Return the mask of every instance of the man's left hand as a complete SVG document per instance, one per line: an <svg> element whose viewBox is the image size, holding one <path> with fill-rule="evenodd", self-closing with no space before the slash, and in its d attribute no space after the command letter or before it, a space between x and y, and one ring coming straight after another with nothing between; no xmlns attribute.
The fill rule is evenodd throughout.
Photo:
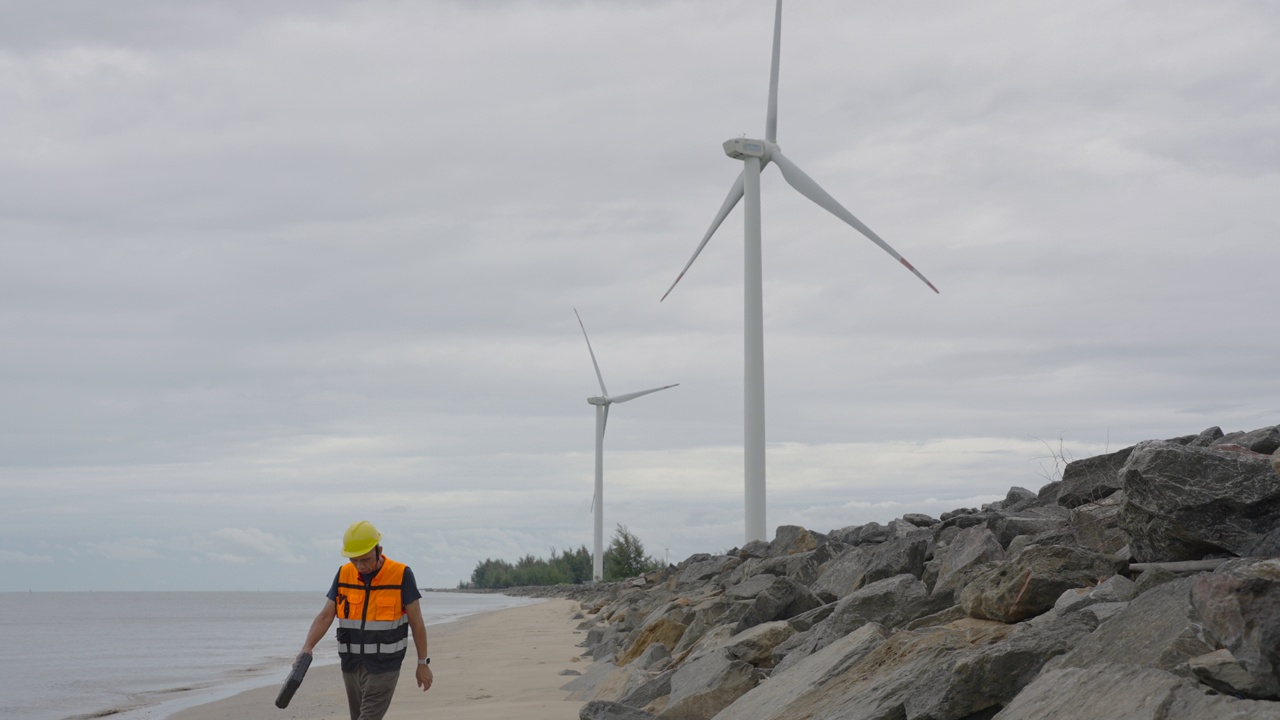
<svg viewBox="0 0 1280 720"><path fill-rule="evenodd" d="M425 665L417 665L416 676L417 685L422 688L424 692L430 689L433 682L433 674L429 666Z"/></svg>

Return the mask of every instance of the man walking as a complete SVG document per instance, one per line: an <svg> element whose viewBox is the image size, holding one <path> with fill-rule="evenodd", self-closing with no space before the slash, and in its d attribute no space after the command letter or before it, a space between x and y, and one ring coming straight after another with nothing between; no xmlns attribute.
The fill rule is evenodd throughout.
<svg viewBox="0 0 1280 720"><path fill-rule="evenodd" d="M340 568L328 593L326 603L312 623L301 652L310 655L334 621L338 618L337 640L351 720L381 720L389 707L407 650L410 629L417 656L416 683L426 692L433 683L426 632L419 602L421 595L410 567L382 555L381 535L368 520L351 524L344 535L342 555L352 560Z"/></svg>

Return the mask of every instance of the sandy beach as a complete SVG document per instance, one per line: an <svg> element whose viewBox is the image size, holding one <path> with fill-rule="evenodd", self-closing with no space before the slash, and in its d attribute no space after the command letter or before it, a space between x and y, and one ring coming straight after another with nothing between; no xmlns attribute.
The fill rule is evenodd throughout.
<svg viewBox="0 0 1280 720"><path fill-rule="evenodd" d="M387 720L444 716L461 720L574 720L583 703L564 699L568 694L559 688L573 678L559 674L566 669L582 670L587 660L578 660L583 633L575 629L580 621L571 619L579 604L568 600L550 600L536 604L501 610L427 628L435 683L426 694L416 687L410 661L405 664ZM173 720L241 720L256 717L284 720L346 720L349 716L337 664L313 668L287 709L280 710L273 705L280 685L252 690L224 700L180 711L172 716Z"/></svg>

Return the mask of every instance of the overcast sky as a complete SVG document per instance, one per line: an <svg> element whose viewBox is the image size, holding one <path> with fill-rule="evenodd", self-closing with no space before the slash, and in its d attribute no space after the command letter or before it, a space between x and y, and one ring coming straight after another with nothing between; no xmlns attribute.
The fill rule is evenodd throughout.
<svg viewBox="0 0 1280 720"><path fill-rule="evenodd" d="M410 563L423 586L453 587L481 561L590 545L595 376L573 310L581 312L610 390L615 394L680 382L680 387L614 407L605 444L605 528L624 524L660 559L742 544L742 218L736 210L669 298L658 301L698 243L742 165L722 153L724 139L763 134L773 13L771 1L245 2L0 2L0 590L326 589L339 562L340 533L354 519L381 527L388 556ZM1055 454L1076 458L1218 425L1228 432L1280 424L1280 283L1280 5L1268 2L803 1L784 7L778 143L797 164L902 253L942 291L937 296L871 243L790 189L771 166L762 180L770 529L794 523L819 530L976 505L1052 478Z"/></svg>

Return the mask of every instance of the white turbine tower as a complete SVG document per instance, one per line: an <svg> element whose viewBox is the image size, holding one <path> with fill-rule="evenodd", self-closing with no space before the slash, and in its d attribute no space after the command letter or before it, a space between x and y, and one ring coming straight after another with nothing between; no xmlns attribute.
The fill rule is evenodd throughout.
<svg viewBox="0 0 1280 720"><path fill-rule="evenodd" d="M838 202L782 153L776 142L777 110L782 2L777 0L765 135L764 140L740 138L732 139L722 144L727 155L745 164L706 233L690 259L663 297L667 297L685 274L731 210L745 197L745 278L744 282L745 424L745 541L766 540L765 440L760 199L759 173L770 161L777 165L787 183L803 195L861 233L896 259L937 293L937 289L903 257Z"/></svg>
<svg viewBox="0 0 1280 720"><path fill-rule="evenodd" d="M594 514L593 580L600 581L603 577L603 442L610 405L623 403L645 395L677 386L679 384L668 385L642 391L616 396L609 395L584 326L575 308L575 313L587 343L593 365L601 390L601 396L587 398L587 402L596 407L595 460L595 477L592 507Z"/></svg>

